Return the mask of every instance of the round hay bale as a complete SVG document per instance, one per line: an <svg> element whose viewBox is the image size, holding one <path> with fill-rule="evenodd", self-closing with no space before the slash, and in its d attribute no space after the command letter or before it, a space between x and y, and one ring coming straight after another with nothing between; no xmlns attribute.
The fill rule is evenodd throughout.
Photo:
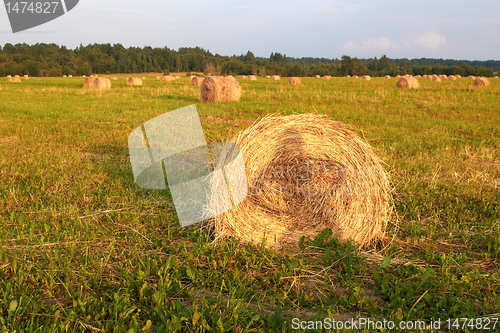
<svg viewBox="0 0 500 333"><path fill-rule="evenodd" d="M236 207L215 217L212 224L217 240L229 237L235 237L246 243L259 245L265 237L268 248L279 248L289 244L297 244L302 236L314 238L326 228L333 230L333 236L345 241L352 239L361 244L366 245L384 235L387 222L391 213L391 192L387 175L371 147L342 123L333 121L329 117L310 114L266 117L231 140L240 148L245 164L248 194ZM212 191L207 211L221 211L222 201L218 189L227 184L221 178L215 177L212 182ZM236 149L228 145L216 164L221 166L234 155ZM228 183L237 183L242 177L235 173L228 175Z"/></svg>
<svg viewBox="0 0 500 333"><path fill-rule="evenodd" d="M163 76L162 76L160 80L162 81L160 82L169 82L175 80L175 77L171 75L165 75Z"/></svg>
<svg viewBox="0 0 500 333"><path fill-rule="evenodd" d="M476 77L471 75L467 77L469 78L467 79L474 80L476 79Z"/></svg>
<svg viewBox="0 0 500 333"><path fill-rule="evenodd" d="M351 76L349 75L344 76L347 78L351 78Z"/></svg>
<svg viewBox="0 0 500 333"><path fill-rule="evenodd" d="M320 77L320 75L316 75L313 77L319 79Z"/></svg>
<svg viewBox="0 0 500 333"><path fill-rule="evenodd" d="M274 75L270 78L273 80L280 80L280 77L278 75Z"/></svg>
<svg viewBox="0 0 500 333"><path fill-rule="evenodd" d="M410 77L412 75L406 74L402 77Z"/></svg>
<svg viewBox="0 0 500 333"><path fill-rule="evenodd" d="M17 78L21 77L18 75L13 76L16 78Z"/></svg>
<svg viewBox="0 0 500 333"><path fill-rule="evenodd" d="M479 78L478 78L473 82L473 86L489 86L490 84L489 80L485 77L481 77Z"/></svg>
<svg viewBox="0 0 500 333"><path fill-rule="evenodd" d="M87 76L85 75L80 76L84 78Z"/></svg>
<svg viewBox="0 0 500 333"><path fill-rule="evenodd" d="M434 82L441 82L441 78L437 77L439 76L434 75L431 77L431 81Z"/></svg>
<svg viewBox="0 0 500 333"><path fill-rule="evenodd" d="M415 78L421 78L421 75L416 75Z"/></svg>
<svg viewBox="0 0 500 333"><path fill-rule="evenodd" d="M90 78L93 78L94 76L95 75L90 75Z"/></svg>
<svg viewBox="0 0 500 333"><path fill-rule="evenodd" d="M249 75L248 77L247 75L247 80L252 80L250 81L257 80L257 77L254 75Z"/></svg>
<svg viewBox="0 0 500 333"><path fill-rule="evenodd" d="M155 78L156 80L160 80L162 78L160 76L156 76ZM191 78L191 77L190 76L190 78Z"/></svg>
<svg viewBox="0 0 500 333"><path fill-rule="evenodd" d="M457 79L456 76L452 75L450 75L450 77L449 75L447 79L450 80L456 80Z"/></svg>
<svg viewBox="0 0 500 333"><path fill-rule="evenodd" d="M498 76L494 76L494 78L498 78Z"/></svg>
<svg viewBox="0 0 500 333"><path fill-rule="evenodd" d="M461 75L458 74L454 76L457 78L461 78Z"/></svg>
<svg viewBox="0 0 500 333"><path fill-rule="evenodd" d="M5 76L8 78L9 78L13 77L10 75Z"/></svg>
<svg viewBox="0 0 500 333"><path fill-rule="evenodd" d="M409 76L411 77L402 77L397 80L396 84L396 88L407 88L414 89L419 88L419 84L416 78Z"/></svg>
<svg viewBox="0 0 500 333"><path fill-rule="evenodd" d="M192 85L201 86L202 83L204 79L204 77L199 77L195 76L191 79L190 84Z"/></svg>
<svg viewBox="0 0 500 333"><path fill-rule="evenodd" d="M300 85L301 83L301 79L298 77L290 77L289 79L288 77L287 84L294 85Z"/></svg>
<svg viewBox="0 0 500 333"><path fill-rule="evenodd" d="M84 88L88 88L92 89L93 87L93 85L95 78L91 77L87 77L89 78L85 78L84 83L83 89Z"/></svg>
<svg viewBox="0 0 500 333"><path fill-rule="evenodd" d="M330 80L331 78L331 76L329 75L324 75L323 79L324 78L326 80Z"/></svg>
<svg viewBox="0 0 500 333"><path fill-rule="evenodd" d="M396 77L396 78L400 78L402 76L398 74Z"/></svg>
<svg viewBox="0 0 500 333"><path fill-rule="evenodd" d="M271 78L271 76L269 75L267 75L266 78Z"/></svg>
<svg viewBox="0 0 500 333"><path fill-rule="evenodd" d="M439 78L443 79L447 79L447 75L439 75Z"/></svg>
<svg viewBox="0 0 500 333"><path fill-rule="evenodd" d="M28 75L24 75L23 78L25 79L29 79L29 76Z"/></svg>
<svg viewBox="0 0 500 333"><path fill-rule="evenodd" d="M371 77L367 75L365 75L361 77L361 81L362 80L368 81L371 80Z"/></svg>
<svg viewBox="0 0 500 333"><path fill-rule="evenodd" d="M21 82L21 79L18 77L10 77L9 79L8 77L8 82L19 83Z"/></svg>
<svg viewBox="0 0 500 333"><path fill-rule="evenodd" d="M142 80L145 80L146 78L147 77L142 77Z"/></svg>
<svg viewBox="0 0 500 333"><path fill-rule="evenodd" d="M357 75L353 75L352 78L354 79L358 79L358 76Z"/></svg>
<svg viewBox="0 0 500 333"><path fill-rule="evenodd" d="M175 79L180 79L180 76L174 76Z"/></svg>
<svg viewBox="0 0 500 333"><path fill-rule="evenodd" d="M72 75L68 75L68 78L72 78L73 76Z"/></svg>
<svg viewBox="0 0 500 333"><path fill-rule="evenodd" d="M105 78L98 78L100 77L94 78L94 79L92 87L94 89L103 90L112 88L111 87L111 83L109 79Z"/></svg>
<svg viewBox="0 0 500 333"><path fill-rule="evenodd" d="M127 81L127 85L132 86L142 86L143 83L141 78L129 78Z"/></svg>
<svg viewBox="0 0 500 333"><path fill-rule="evenodd" d="M66 78L67 78L67 75L64 75L61 77Z"/></svg>
<svg viewBox="0 0 500 333"><path fill-rule="evenodd" d="M244 79L246 79L246 75L239 75L239 78Z"/></svg>
<svg viewBox="0 0 500 333"><path fill-rule="evenodd" d="M385 75L384 77L385 79L389 79L392 77L389 75Z"/></svg>
<svg viewBox="0 0 500 333"><path fill-rule="evenodd" d="M111 78L114 80L117 80L116 76L115 78Z"/></svg>
<svg viewBox="0 0 500 333"><path fill-rule="evenodd" d="M235 78L231 77L211 76L204 78L200 87L199 100L202 102L224 102L239 101L241 96L241 88L238 82Z"/></svg>

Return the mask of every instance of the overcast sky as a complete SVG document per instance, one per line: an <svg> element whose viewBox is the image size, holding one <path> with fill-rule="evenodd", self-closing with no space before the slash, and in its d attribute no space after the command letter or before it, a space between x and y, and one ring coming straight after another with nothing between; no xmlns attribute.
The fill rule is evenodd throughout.
<svg viewBox="0 0 500 333"><path fill-rule="evenodd" d="M176 1L154 0L80 0L79 4L65 15L43 25L16 34L12 33L5 7L0 8L0 44L11 43L54 43L72 48L93 43L122 43L125 47L136 46L168 47L176 50L180 47L200 47L222 55L244 54L250 49L256 56L267 57L273 52L279 52L291 57L311 57L340 58L344 55L361 58L371 58L385 54L392 58L436 58L477 60L500 59L500 0L337 0L309 0L305 1L289 0L244 1L234 0L190 0Z"/></svg>

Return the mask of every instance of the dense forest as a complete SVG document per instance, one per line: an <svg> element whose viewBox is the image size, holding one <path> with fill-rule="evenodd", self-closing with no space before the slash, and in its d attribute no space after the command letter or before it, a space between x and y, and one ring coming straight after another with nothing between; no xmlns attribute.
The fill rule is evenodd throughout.
<svg viewBox="0 0 500 333"><path fill-rule="evenodd" d="M307 76L320 75L343 76L350 74L380 76L386 75L409 74L417 75L430 74L493 76L500 68L500 61L493 60L485 61L450 60L438 59L391 59L384 55L379 58L367 59L353 58L345 55L340 59L314 58L292 58L280 53L272 53L268 58L256 57L250 50L244 55L223 56L198 47L190 48L180 48L176 51L168 48L136 47L125 48L120 44L90 44L86 46L81 45L73 50L54 44L13 44L7 43L2 48L0 44L0 76L11 75L25 75L44 77L48 76L104 74L158 72L166 73L173 72L203 72L207 74L253 74L261 76L276 74L282 76Z"/></svg>

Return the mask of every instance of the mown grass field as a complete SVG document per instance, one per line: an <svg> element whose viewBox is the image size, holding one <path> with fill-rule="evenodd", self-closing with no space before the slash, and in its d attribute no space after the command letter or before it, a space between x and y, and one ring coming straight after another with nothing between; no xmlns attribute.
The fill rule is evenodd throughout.
<svg viewBox="0 0 500 333"><path fill-rule="evenodd" d="M490 79L491 87L471 87L472 80L433 82L421 78L418 91L395 89L395 79L372 78L371 82L344 78L321 79L303 78L301 86L287 86L283 78L279 81L261 78L254 82L238 79L245 92L240 102L219 104L198 103L198 87L190 86L186 77L166 84L148 76L142 87L128 87L123 78L112 82L112 90L100 92L82 89L84 78L32 78L21 83L8 83L6 78L0 80L0 332L288 332L295 331L293 321L323 320L327 318L405 321L422 320L429 324L441 317L441 331L448 331L446 318L482 318L482 324L493 328L494 318L500 318L500 79ZM366 248L319 238L282 251L271 251L230 241L211 246L212 234L196 225L181 229L167 191L145 190L134 184L128 153L127 137L134 128L160 114L195 103L208 141L225 141L266 114L320 113L353 126L353 130L369 142L383 159L394 189L395 212L388 227L388 240ZM452 331L478 332L477 322L451 322ZM357 331L396 331L364 328Z"/></svg>

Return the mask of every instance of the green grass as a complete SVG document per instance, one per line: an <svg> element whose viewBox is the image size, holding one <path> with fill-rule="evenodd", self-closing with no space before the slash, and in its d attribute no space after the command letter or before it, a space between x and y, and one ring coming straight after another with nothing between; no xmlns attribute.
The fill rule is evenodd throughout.
<svg viewBox="0 0 500 333"><path fill-rule="evenodd" d="M303 78L303 86L287 86L284 79L278 82L263 78L256 81L239 80L245 92L239 103L207 104L198 103L198 87L190 86L186 78L165 84L148 78L142 87L128 87L121 77L108 92L84 91L82 78L32 78L21 83L0 82L0 332L174 332L291 332L293 318L307 321L328 318L370 318L374 320L425 320L428 324L440 317L444 331L446 318L500 318L499 258L500 246L500 80L491 78L491 87L476 88L466 79L438 83L420 79L421 88L415 91L394 89L395 79L374 79L368 82L343 78L321 79ZM144 122L166 112L195 103L208 141L225 141L266 114L321 113L348 124L375 148L386 164L394 189L395 211L387 232L390 240L364 249L323 237L303 241L297 247L278 252L228 241L212 246L213 235L196 225L181 229L168 191L144 190L135 185L128 156L127 137L132 130ZM455 331L476 331L466 326Z"/></svg>

